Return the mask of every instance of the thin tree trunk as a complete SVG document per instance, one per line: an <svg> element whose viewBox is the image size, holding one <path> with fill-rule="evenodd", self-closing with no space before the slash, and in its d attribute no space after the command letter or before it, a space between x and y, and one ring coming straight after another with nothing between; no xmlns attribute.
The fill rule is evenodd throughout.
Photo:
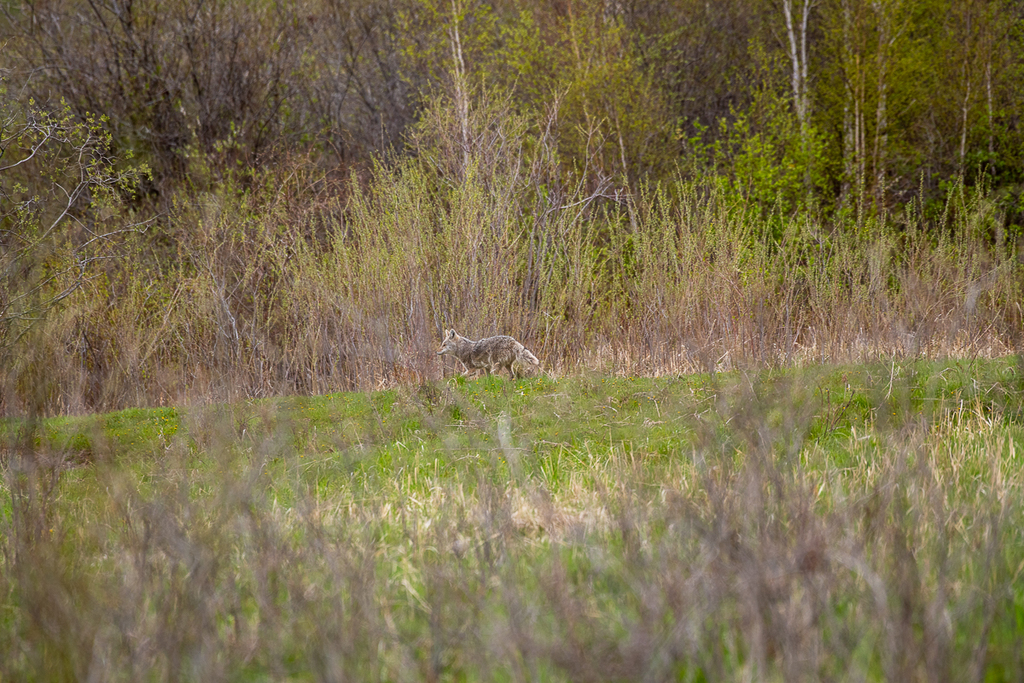
<svg viewBox="0 0 1024 683"><path fill-rule="evenodd" d="M970 65L972 18L969 7L967 13L966 30L963 63L963 77L965 84L965 91L961 109L962 119L959 154L959 169L961 176L965 170L965 163L970 101L972 87Z"/></svg>
<svg viewBox="0 0 1024 683"><path fill-rule="evenodd" d="M800 54L798 50L796 30L793 19L793 13L792 0L783 0L783 10L786 26L789 45L789 54L792 70L791 79L794 105L799 124L803 127L806 113L805 109L803 76L804 72L801 66Z"/></svg>
<svg viewBox="0 0 1024 683"><path fill-rule="evenodd" d="M843 126L843 175L840 196L841 205L846 206L850 205L856 174L856 139L855 118L856 108L854 84L856 74L849 71L849 58L851 51L851 14L848 0L843 0L842 4L843 16L843 61L845 74L844 83Z"/></svg>
<svg viewBox="0 0 1024 683"><path fill-rule="evenodd" d="M861 101L858 93L854 96L853 129L853 157L851 160L853 172L852 177L853 184L854 200L858 206L858 213L862 210L863 180L863 157L861 137L862 122Z"/></svg>
<svg viewBox="0 0 1024 683"><path fill-rule="evenodd" d="M452 46L454 67L455 85L455 102L460 129L462 153L462 173L464 179L470 164L470 142L468 114L468 96L466 84L465 65L463 59L459 26L459 11L456 0L452 0L452 25L449 31Z"/></svg>
<svg viewBox="0 0 1024 683"><path fill-rule="evenodd" d="M989 55L986 64L986 87L987 109L988 131L988 158L990 162L994 157L994 144L993 99L991 73L991 55Z"/></svg>
<svg viewBox="0 0 1024 683"><path fill-rule="evenodd" d="M876 4L876 11L879 16L879 31L877 61L877 96L875 130L873 150L873 169L875 177L875 212L882 212L885 198L887 135L887 97L888 93L887 72L889 65L889 48L892 42L890 20L880 2Z"/></svg>
<svg viewBox="0 0 1024 683"><path fill-rule="evenodd" d="M965 93L962 105L962 119L959 154L959 168L961 176L965 170L965 163L967 136L969 117L969 105L971 93L971 82L965 58L964 70L966 79L966 84Z"/></svg>
<svg viewBox="0 0 1024 683"><path fill-rule="evenodd" d="M803 0L799 27L795 25L793 0L783 0L783 11L789 45L789 53L792 69L792 86L794 107L800 129L801 149L804 159L808 164L805 168L805 189L809 195L811 183L808 149L809 145L808 108L809 110L807 87L808 74L807 55L807 34L812 0Z"/></svg>

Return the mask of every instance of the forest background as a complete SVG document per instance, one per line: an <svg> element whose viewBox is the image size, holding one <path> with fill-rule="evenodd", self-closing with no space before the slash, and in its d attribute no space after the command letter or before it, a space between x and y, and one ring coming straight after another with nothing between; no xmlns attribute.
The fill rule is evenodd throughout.
<svg viewBox="0 0 1024 683"><path fill-rule="evenodd" d="M378 387L439 377L446 370L433 354L447 326L471 337L513 333L557 372L590 367L627 375L727 369L746 363L828 362L897 355L999 355L1021 349L1024 270L1024 2L1002 0L717 0L494 2L439 0L267 2L263 0L2 0L0 12L0 414L87 412L121 407Z"/></svg>

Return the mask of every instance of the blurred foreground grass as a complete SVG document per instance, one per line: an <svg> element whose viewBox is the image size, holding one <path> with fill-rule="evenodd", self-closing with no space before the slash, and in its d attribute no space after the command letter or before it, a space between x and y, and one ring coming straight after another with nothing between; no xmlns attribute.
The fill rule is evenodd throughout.
<svg viewBox="0 0 1024 683"><path fill-rule="evenodd" d="M0 509L0 680L715 680L730 679L1005 680L1024 672L1024 473L1024 380L1019 358L990 361L912 362L655 378L605 377L453 380L374 393L350 393L184 408L134 409L105 415L2 424Z"/></svg>

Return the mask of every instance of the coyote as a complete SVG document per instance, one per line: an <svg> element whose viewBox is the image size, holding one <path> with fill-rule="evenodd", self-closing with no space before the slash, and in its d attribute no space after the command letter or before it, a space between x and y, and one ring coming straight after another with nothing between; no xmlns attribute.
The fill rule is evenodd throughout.
<svg viewBox="0 0 1024 683"><path fill-rule="evenodd" d="M513 366L515 362L532 364L539 367L540 361L520 343L510 336L502 335L490 337L476 341L461 336L453 329L449 329L446 334L437 355L449 354L459 360L467 371L463 374L467 376L474 370L483 369L486 374L498 373L501 368L507 368L513 380L517 376Z"/></svg>

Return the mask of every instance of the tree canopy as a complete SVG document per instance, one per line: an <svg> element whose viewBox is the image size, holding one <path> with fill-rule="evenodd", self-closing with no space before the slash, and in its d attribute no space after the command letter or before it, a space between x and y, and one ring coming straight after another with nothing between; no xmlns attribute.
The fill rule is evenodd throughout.
<svg viewBox="0 0 1024 683"><path fill-rule="evenodd" d="M510 109L525 119L533 139L550 138L565 174L583 173L592 188L606 181L625 194L681 173L689 176L718 175L743 196L785 213L804 207L871 215L914 200L938 205L955 181L987 185L1013 224L1021 223L1024 176L1024 3L1008 0L687 0L477 2L473 0L305 0L291 4L244 0L30 0L3 4L1 68L7 81L6 95L55 106L62 99L81 117L103 115L117 148L133 152L153 169L152 195L167 202L181 183L203 183L223 173L274 163L286 155L311 154L327 172L365 171L379 158L416 154L415 133L427 107L442 104L456 127L484 97L507 99Z"/></svg>

